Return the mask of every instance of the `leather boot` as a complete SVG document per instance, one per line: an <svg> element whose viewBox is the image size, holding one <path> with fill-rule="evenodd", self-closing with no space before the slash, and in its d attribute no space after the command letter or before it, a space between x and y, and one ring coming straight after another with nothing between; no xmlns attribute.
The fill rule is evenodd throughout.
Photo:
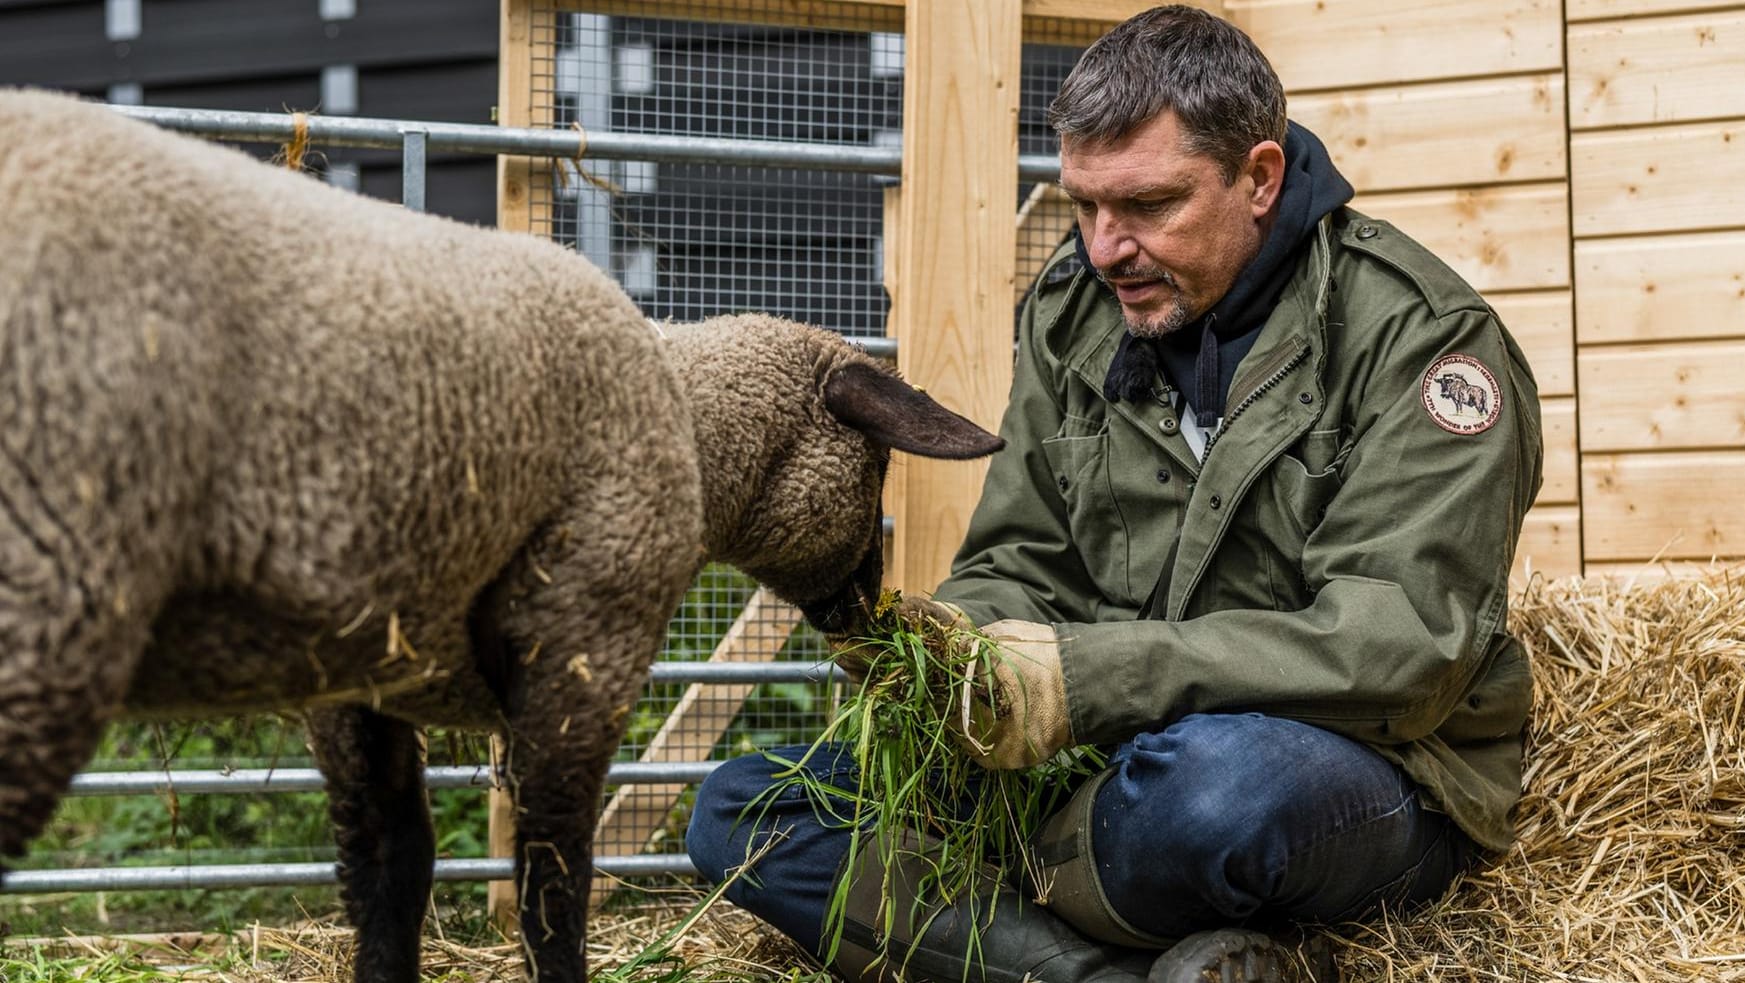
<svg viewBox="0 0 1745 983"><path fill-rule="evenodd" d="M864 842L849 880L843 939L830 967L854 983L1142 983L1157 953L1106 945L1085 938L1064 921L1004 885L980 897L943 904L919 896L918 887L932 868L923 844L903 843L885 884L876 847ZM887 946L880 943L881 907L888 898L896 922Z"/></svg>
<svg viewBox="0 0 1745 983"><path fill-rule="evenodd" d="M830 967L852 983L1338 983L1337 969L1324 945L1316 950L1308 966L1291 950L1264 933L1244 929L1222 928L1191 934L1163 950L1138 949L1092 939L1046 908L1004 885L980 897L945 904L923 897L919 888L935 864L926 854L933 844L908 840L899 848L885 884L875 844L864 842L849 876L842 940ZM881 936L882 910L887 900L896 922L887 945Z"/></svg>
<svg viewBox="0 0 1745 983"><path fill-rule="evenodd" d="M1096 793L1113 772L1107 770L1081 785L1067 805L1046 822L1033 843L1040 864L1039 883L1047 885L1049 909L1087 937L1110 945L1164 950L1146 974L1148 983L1337 983L1336 969L1323 944L1311 959L1314 965L1305 965L1295 952L1261 932L1231 927L1202 931L1178 940L1160 938L1135 927L1117 912L1104 891L1091 844Z"/></svg>

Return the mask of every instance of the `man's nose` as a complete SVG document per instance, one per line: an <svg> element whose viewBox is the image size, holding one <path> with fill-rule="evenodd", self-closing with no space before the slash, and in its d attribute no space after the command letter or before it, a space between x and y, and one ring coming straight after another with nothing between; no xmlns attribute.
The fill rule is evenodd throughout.
<svg viewBox="0 0 1745 983"><path fill-rule="evenodd" d="M1087 222L1088 228L1081 228L1081 234L1086 237L1087 253L1093 266L1100 270L1106 271L1134 257L1137 252L1136 244L1130 234L1116 218L1104 210L1093 216Z"/></svg>

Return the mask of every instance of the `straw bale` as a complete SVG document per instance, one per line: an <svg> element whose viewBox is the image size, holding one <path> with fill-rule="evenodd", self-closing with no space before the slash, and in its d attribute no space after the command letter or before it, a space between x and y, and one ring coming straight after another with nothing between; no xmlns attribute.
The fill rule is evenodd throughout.
<svg viewBox="0 0 1745 983"><path fill-rule="evenodd" d="M1462 879L1444 903L1367 927L1346 925L1332 931L1346 943L1342 960L1347 981L1745 981L1745 732L1739 728L1745 701L1745 567L1715 567L1697 578L1644 584L1597 578L1532 583L1516 600L1513 623L1531 653L1535 692L1517 844L1509 854Z"/></svg>

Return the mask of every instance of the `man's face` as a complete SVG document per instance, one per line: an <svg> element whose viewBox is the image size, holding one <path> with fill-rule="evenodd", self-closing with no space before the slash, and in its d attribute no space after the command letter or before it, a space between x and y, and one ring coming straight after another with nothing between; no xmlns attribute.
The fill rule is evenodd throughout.
<svg viewBox="0 0 1745 983"><path fill-rule="evenodd" d="M1270 140L1255 147L1230 185L1212 158L1189 152L1175 113L1167 111L1111 142L1062 141L1060 186L1075 204L1079 229L1094 268L1115 290L1130 331L1137 337L1160 337L1198 318L1226 293L1243 267L1258 253L1282 176L1282 150Z"/></svg>

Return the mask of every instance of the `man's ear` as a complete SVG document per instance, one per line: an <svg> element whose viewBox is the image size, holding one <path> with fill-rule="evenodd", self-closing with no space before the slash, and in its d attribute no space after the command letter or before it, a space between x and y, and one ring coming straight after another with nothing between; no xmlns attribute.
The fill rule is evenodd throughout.
<svg viewBox="0 0 1745 983"><path fill-rule="evenodd" d="M830 373L822 387L825 405L836 419L884 446L930 458L967 459L986 456L1004 447L1004 440L945 407L894 375L862 362L848 362Z"/></svg>
<svg viewBox="0 0 1745 983"><path fill-rule="evenodd" d="M1245 162L1248 175L1252 180L1251 208L1256 219L1263 216L1272 209L1282 190L1286 161L1283 149L1277 141L1267 140L1254 145L1249 152Z"/></svg>

